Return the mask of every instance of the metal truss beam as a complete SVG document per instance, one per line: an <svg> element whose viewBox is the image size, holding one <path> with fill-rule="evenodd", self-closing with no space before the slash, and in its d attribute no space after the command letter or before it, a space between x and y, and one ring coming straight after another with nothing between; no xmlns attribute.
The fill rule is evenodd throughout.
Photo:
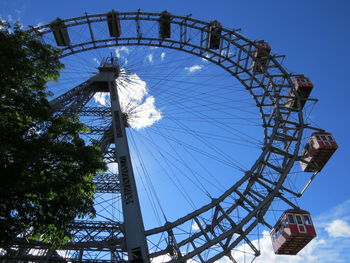
<svg viewBox="0 0 350 263"><path fill-rule="evenodd" d="M120 189L119 180L118 175L117 175L109 173L105 174L99 174L94 177L94 181L96 185L96 187L95 192L100 193L119 193Z"/></svg>

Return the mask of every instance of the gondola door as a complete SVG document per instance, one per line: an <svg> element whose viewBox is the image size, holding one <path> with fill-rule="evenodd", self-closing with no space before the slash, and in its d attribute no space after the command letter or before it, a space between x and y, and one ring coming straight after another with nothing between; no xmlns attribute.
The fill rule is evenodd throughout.
<svg viewBox="0 0 350 263"><path fill-rule="evenodd" d="M304 223L303 219L301 215L295 215L297 223L297 225L299 233L306 233L307 231L307 229Z"/></svg>

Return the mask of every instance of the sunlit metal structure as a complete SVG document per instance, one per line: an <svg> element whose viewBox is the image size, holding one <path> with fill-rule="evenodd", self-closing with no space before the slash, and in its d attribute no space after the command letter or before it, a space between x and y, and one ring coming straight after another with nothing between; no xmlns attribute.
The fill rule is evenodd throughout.
<svg viewBox="0 0 350 263"><path fill-rule="evenodd" d="M15 246L3 253L0 258L6 262L149 262L158 257L166 255L170 262L185 262L190 259L196 262L214 262L224 256L236 263L231 251L243 242L249 247L255 257L260 255L260 251L249 239L248 234L260 224L273 228L265 217L273 200L278 199L294 209L299 209L286 195L300 197L302 193L293 191L284 183L293 165L299 161L303 135L306 130L324 131L305 123L302 108L307 98L301 98L292 79L297 76L290 73L282 66L283 56L270 53L271 49L267 42L250 40L235 30L226 29L217 21L208 23L186 16L178 16L167 13L125 12L112 11L104 14L87 15L68 19L58 19L50 24L34 28L31 32L42 38L53 33L57 45L61 50L61 58L90 50L108 47L138 45L142 46L163 47L191 54L202 58L220 67L238 80L251 96L259 110L264 133L264 140L260 155L250 169L243 172L241 178L221 194L202 207L178 219L152 229L144 230L125 132L127 122L120 107L114 81L120 72L117 61L107 55L99 68L99 73L55 98L51 102L52 107L57 114L68 114L75 113L81 116L90 116L107 118L111 121L108 128L92 127L90 133L100 134L99 143L108 162L118 164L118 174L111 173L95 175L96 193L111 193L121 195L123 207L124 221L77 221L71 225L72 241L64 246L61 254L50 248L50 244L19 239ZM111 107L90 108L86 106L96 92L110 93ZM75 27L81 27L88 33L86 38L74 41L68 32ZM182 228L193 222L199 227L197 231L188 235L181 235ZM102 37L96 34L96 25L106 28L106 34ZM122 26L125 21L133 21L134 29L128 31ZM286 99L290 98L293 93L293 107L286 106ZM157 30L143 31L146 24ZM238 220L233 215L237 213L241 214Z"/></svg>

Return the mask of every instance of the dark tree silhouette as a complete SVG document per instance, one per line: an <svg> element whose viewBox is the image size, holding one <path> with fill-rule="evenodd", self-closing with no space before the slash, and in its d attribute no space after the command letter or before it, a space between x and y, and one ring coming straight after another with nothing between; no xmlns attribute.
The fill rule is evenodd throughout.
<svg viewBox="0 0 350 263"><path fill-rule="evenodd" d="M60 70L63 66L58 59L58 50L39 41L36 37L25 31L21 30L18 24L12 27L6 23L2 23L0 33L0 168L0 242L2 246L10 246L13 240L17 238L28 238L50 242L54 245L58 245L69 240L68 225L75 217L94 216L93 199L94 188L93 175L106 169L100 149L96 146L87 146L78 134L86 128L79 122L77 117L64 117L53 114L47 99L46 86L47 81L57 80Z"/></svg>

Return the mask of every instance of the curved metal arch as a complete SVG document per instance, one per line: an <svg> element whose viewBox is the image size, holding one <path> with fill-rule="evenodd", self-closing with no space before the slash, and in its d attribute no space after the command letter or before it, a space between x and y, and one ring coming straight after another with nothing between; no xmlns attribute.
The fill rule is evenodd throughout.
<svg viewBox="0 0 350 263"><path fill-rule="evenodd" d="M229 48L225 56L221 53L222 49L218 52L191 43L185 39L178 40L155 38L147 38L139 35L133 38L118 38L118 44L115 38L103 39L80 43L70 46L62 50L62 57L93 49L113 46L130 45L160 46L179 50L202 57L221 67L239 80L244 87L250 92L260 110L265 134L263 151L258 159L249 171L234 185L222 195L207 205L175 221L164 226L146 231L147 236L164 233L184 223L197 218L201 215L210 210L218 211L222 201L234 194L240 193L235 203L224 211L210 226L212 229L207 227L187 239L178 242L178 246L189 244L197 238L202 237L207 240L206 244L199 247L194 246L192 251L177 261L180 262L185 259L200 255L201 252L226 239L231 235L235 233L240 235L232 242L227 242L226 249L231 249L236 245L260 222L264 223L263 217L274 198L280 195L286 177L293 164L297 160L304 124L302 112L294 113L284 107L284 98L292 87L291 77L278 61L277 57L269 55L269 61L268 68L261 74L255 74L251 72L249 66L253 60L252 53L256 47L255 43L234 31L223 28L220 39L234 46L246 55L244 66L239 65L240 61L232 61L233 56L229 56ZM218 228L223 220L227 220L225 214L229 214L238 207L252 203L248 196L255 196L256 204L246 217L234 227L226 231L222 231L221 235L212 238L208 237L213 228ZM209 32L208 23L188 17L178 16L171 16L171 23L198 30L204 35ZM106 14L90 15L63 20L68 28L69 27L106 21ZM129 12L118 14L121 20L153 21L157 23L160 15L156 13ZM290 142L282 148L274 144L279 130L284 129L287 124L295 131L290 137ZM264 184L258 179L264 177L263 171L270 170L279 173L278 180L272 184ZM281 154L284 160L281 167L273 166L269 161L270 154ZM269 193L259 198L251 189L257 184L266 188ZM34 29L38 34L43 35L51 32L48 24ZM212 262L228 252L223 250L206 262ZM168 253L168 249L167 248L154 253L150 256L155 256ZM297 115L298 123L289 121L290 115ZM245 191L239 192L238 188L246 183ZM249 225L245 231L241 231L245 225ZM208 58L205 54L213 54ZM278 73L271 72L274 68ZM264 104L265 100L270 103ZM110 45L111 41L116 42Z"/></svg>

